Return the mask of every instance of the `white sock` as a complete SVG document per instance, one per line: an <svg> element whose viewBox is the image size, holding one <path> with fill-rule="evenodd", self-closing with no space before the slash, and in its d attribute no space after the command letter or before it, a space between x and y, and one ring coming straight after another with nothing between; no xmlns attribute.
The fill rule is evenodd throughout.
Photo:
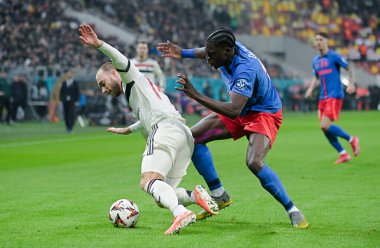
<svg viewBox="0 0 380 248"><path fill-rule="evenodd" d="M188 210L182 205L177 205L173 210L172 212L175 217L186 212Z"/></svg>
<svg viewBox="0 0 380 248"><path fill-rule="evenodd" d="M341 155L348 153L347 152L347 151L343 149L341 152L338 153Z"/></svg>
<svg viewBox="0 0 380 248"><path fill-rule="evenodd" d="M160 203L163 207L167 208L171 211L173 212L174 208L178 206L178 199L176 194L173 188L162 180L155 179L151 179L144 187L144 190L148 193L152 195L156 201L156 202Z"/></svg>
<svg viewBox="0 0 380 248"><path fill-rule="evenodd" d="M287 211L288 213L289 214L293 212L299 211L299 209L295 206L294 206L289 210Z"/></svg>
<svg viewBox="0 0 380 248"><path fill-rule="evenodd" d="M187 190L183 188L177 188L176 187L175 192L178 198L180 204L181 204L186 207L187 206L195 203L194 193L192 192L190 197Z"/></svg>
<svg viewBox="0 0 380 248"><path fill-rule="evenodd" d="M216 197L218 197L222 195L225 191L223 187L222 185L222 187L212 190L211 191L211 196Z"/></svg>
<svg viewBox="0 0 380 248"><path fill-rule="evenodd" d="M351 137L350 135L349 143L351 143L353 139L352 135Z"/></svg>

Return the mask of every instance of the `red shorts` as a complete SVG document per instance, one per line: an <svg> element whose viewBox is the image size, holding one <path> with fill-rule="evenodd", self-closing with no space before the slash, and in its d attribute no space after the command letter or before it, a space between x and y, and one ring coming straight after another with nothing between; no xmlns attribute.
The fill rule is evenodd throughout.
<svg viewBox="0 0 380 248"><path fill-rule="evenodd" d="M319 99L318 108L318 116L320 121L324 115L325 116L329 118L329 119L333 121L338 120L341 109L343 103L343 99L329 98L328 99L320 100Z"/></svg>
<svg viewBox="0 0 380 248"><path fill-rule="evenodd" d="M282 121L282 110L281 110L273 114L272 113L260 112L252 112L244 116L233 119L223 116L218 114L218 116L229 131L234 139L236 140L242 137L251 133L258 133L262 134L266 136L270 139L270 147L272 147L279 129L281 125Z"/></svg>

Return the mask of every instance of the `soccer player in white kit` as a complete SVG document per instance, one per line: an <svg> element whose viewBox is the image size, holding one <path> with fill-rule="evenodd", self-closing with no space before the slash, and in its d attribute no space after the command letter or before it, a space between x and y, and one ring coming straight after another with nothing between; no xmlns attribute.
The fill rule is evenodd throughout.
<svg viewBox="0 0 380 248"><path fill-rule="evenodd" d="M165 77L163 71L162 71L160 66L157 61L153 59L148 56L149 52L149 47L147 42L144 41L140 41L137 43L136 52L137 53L136 57L132 58L131 61L136 67L140 72L141 72L155 84L161 92L165 92L166 84Z"/></svg>
<svg viewBox="0 0 380 248"><path fill-rule="evenodd" d="M96 80L102 92L115 97L124 94L133 112L139 121L126 128L109 128L108 131L123 134L128 134L142 128L148 138L142 161L140 186L143 190L152 195L156 202L161 206L169 209L175 215L171 226L163 234L173 234L192 223L196 221L196 215L179 203L175 188L183 193L184 189L177 187L183 177L190 162L193 150L194 142L190 129L185 125L185 121L175 109L166 95L160 92L154 84L135 67L131 61L110 45L97 38L96 34L89 25L81 25L79 29L80 35L79 39L85 45L95 47L112 60L102 65L96 75ZM219 209L216 203L202 186L197 185L192 196L198 205L213 214L217 214Z"/></svg>

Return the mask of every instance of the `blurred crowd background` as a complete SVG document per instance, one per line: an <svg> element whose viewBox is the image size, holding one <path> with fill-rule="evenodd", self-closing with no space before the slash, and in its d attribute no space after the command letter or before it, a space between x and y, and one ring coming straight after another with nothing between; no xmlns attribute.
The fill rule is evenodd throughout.
<svg viewBox="0 0 380 248"><path fill-rule="evenodd" d="M184 113L205 115L209 111L174 90L176 72L183 72L192 77L198 89L211 97L222 100L228 100L223 83L219 78L219 73L208 66L204 62L195 60L174 60L161 58L155 47L158 42L169 40L183 47L202 47L207 36L214 28L223 26L230 28L238 35L242 34L272 36L290 36L313 47L313 35L320 30L330 34L329 46L374 77L378 81L368 82L363 86L358 82L358 91L351 95L346 95L343 108L353 110L380 110L380 0L294 0L290 1L270 0L251 1L247 0L130 0L126 1L96 0L63 1L41 0L0 0L0 121L6 123L31 119L59 121L48 114L50 108L58 108L58 117L60 116L59 103L59 86L65 79L65 72L70 68L78 74L90 74L107 60L101 53L90 49L84 49L78 41L78 28L81 21L66 14L68 9L90 13L141 37L150 43L150 57L157 59L167 78L167 93L179 111ZM80 114L92 124L126 123L129 117L127 103L101 95L94 81L77 77L80 87L80 96L77 106ZM310 79L299 76L299 72L287 69L280 63L270 63L264 59L263 62L280 93L286 111L316 111L318 92L317 89L312 99L305 100L304 94ZM103 38L131 58L135 56L135 44L128 44L115 35Z"/></svg>

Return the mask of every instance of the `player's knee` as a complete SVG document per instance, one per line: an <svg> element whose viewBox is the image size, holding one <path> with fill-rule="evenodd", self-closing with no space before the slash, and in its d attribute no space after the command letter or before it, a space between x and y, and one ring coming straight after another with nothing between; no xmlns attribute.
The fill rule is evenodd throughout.
<svg viewBox="0 0 380 248"><path fill-rule="evenodd" d="M246 163L248 167L251 171L252 173L256 174L263 168L264 164L264 159L259 155L254 155L254 156L246 161Z"/></svg>
<svg viewBox="0 0 380 248"><path fill-rule="evenodd" d="M321 123L320 126L321 130L324 132L326 132L329 128L330 125L325 123Z"/></svg>
<svg viewBox="0 0 380 248"><path fill-rule="evenodd" d="M146 185L148 181L143 178L140 180L140 188L144 190L145 190L145 185Z"/></svg>
<svg viewBox="0 0 380 248"><path fill-rule="evenodd" d="M145 191L146 191L146 187L149 182L150 181L154 178L151 178L146 176L142 176L140 180L140 188Z"/></svg>
<svg viewBox="0 0 380 248"><path fill-rule="evenodd" d="M140 180L140 188L144 190L145 192L147 189L147 184L153 180L163 180L164 178L165 177L160 174L155 172L145 172L147 173L143 173Z"/></svg>

